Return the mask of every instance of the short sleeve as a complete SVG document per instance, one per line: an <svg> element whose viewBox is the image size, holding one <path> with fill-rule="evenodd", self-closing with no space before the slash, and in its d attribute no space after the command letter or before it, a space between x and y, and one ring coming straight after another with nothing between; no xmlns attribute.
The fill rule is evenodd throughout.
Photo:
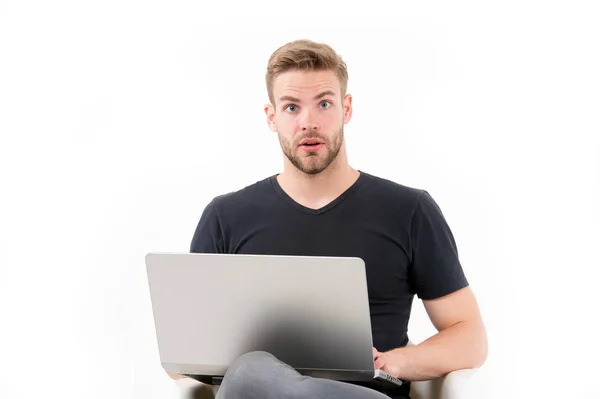
<svg viewBox="0 0 600 399"><path fill-rule="evenodd" d="M215 198L204 209L196 228L191 242L190 249L190 253L224 253L224 243L222 230L216 206L217 198Z"/></svg>
<svg viewBox="0 0 600 399"><path fill-rule="evenodd" d="M411 229L412 257L410 268L410 279L413 290L420 299L425 300L434 299L451 293L467 286L468 282L459 259L456 243L450 228L444 217L440 208L428 192L424 190L412 218Z"/></svg>

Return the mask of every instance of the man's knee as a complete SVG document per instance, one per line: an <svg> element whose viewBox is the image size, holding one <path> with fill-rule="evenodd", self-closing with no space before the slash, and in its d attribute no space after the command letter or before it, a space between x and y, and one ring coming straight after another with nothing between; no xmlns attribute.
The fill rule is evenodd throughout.
<svg viewBox="0 0 600 399"><path fill-rule="evenodd" d="M249 352L239 357L231 364L226 373L223 380L222 385L230 391L239 391L241 392L249 390L255 391L263 389L272 384L273 370L276 368L277 358L268 352L258 351Z"/></svg>
<svg viewBox="0 0 600 399"><path fill-rule="evenodd" d="M277 361L276 357L269 353L264 351L252 351L254 352L249 352L242 355L237 358L228 369L226 375L235 374L245 375L254 373L261 374L274 366Z"/></svg>

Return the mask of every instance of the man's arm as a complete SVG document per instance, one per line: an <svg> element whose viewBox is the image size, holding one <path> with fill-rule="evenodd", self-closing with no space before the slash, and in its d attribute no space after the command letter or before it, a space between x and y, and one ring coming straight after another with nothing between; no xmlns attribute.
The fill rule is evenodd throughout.
<svg viewBox="0 0 600 399"><path fill-rule="evenodd" d="M476 299L469 286L437 299L423 301L427 312L438 333L418 345L404 348L399 348L383 353L377 353L375 366L382 369L399 378L411 381L428 380L442 376L454 370L479 367L484 363L487 357L487 336Z"/></svg>

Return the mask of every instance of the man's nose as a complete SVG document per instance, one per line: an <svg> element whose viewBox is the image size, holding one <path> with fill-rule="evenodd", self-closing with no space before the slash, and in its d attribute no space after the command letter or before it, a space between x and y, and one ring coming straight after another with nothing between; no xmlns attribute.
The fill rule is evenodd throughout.
<svg viewBox="0 0 600 399"><path fill-rule="evenodd" d="M313 117L309 111L305 110L300 121L300 127L302 131L316 131L319 129L319 125L313 118Z"/></svg>
<svg viewBox="0 0 600 399"><path fill-rule="evenodd" d="M311 123L313 124L306 124L302 126L302 130L305 131L317 131L318 129L318 125L315 123Z"/></svg>

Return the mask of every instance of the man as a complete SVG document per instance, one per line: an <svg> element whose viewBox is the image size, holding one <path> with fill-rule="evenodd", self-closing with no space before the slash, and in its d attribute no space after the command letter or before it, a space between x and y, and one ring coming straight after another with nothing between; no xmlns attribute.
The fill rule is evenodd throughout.
<svg viewBox="0 0 600 399"><path fill-rule="evenodd" d="M403 387L381 388L371 384L348 383L304 377L268 353L256 352L243 355L230 367L217 394L218 399L257 398L409 398L410 381L436 378L454 370L481 366L487 355L487 339L476 301L462 270L453 236L438 206L426 191L408 187L353 169L348 162L343 128L352 118L352 96L346 93L348 76L345 63L329 46L305 40L288 43L274 52L268 63L266 81L270 102L264 109L269 128L277 133L284 156L284 171L232 193L215 197L204 210L192 240L191 252L331 256L357 256L366 262L374 345L375 366L407 382ZM408 347L407 328L414 294L420 297L438 333L421 344Z"/></svg>

